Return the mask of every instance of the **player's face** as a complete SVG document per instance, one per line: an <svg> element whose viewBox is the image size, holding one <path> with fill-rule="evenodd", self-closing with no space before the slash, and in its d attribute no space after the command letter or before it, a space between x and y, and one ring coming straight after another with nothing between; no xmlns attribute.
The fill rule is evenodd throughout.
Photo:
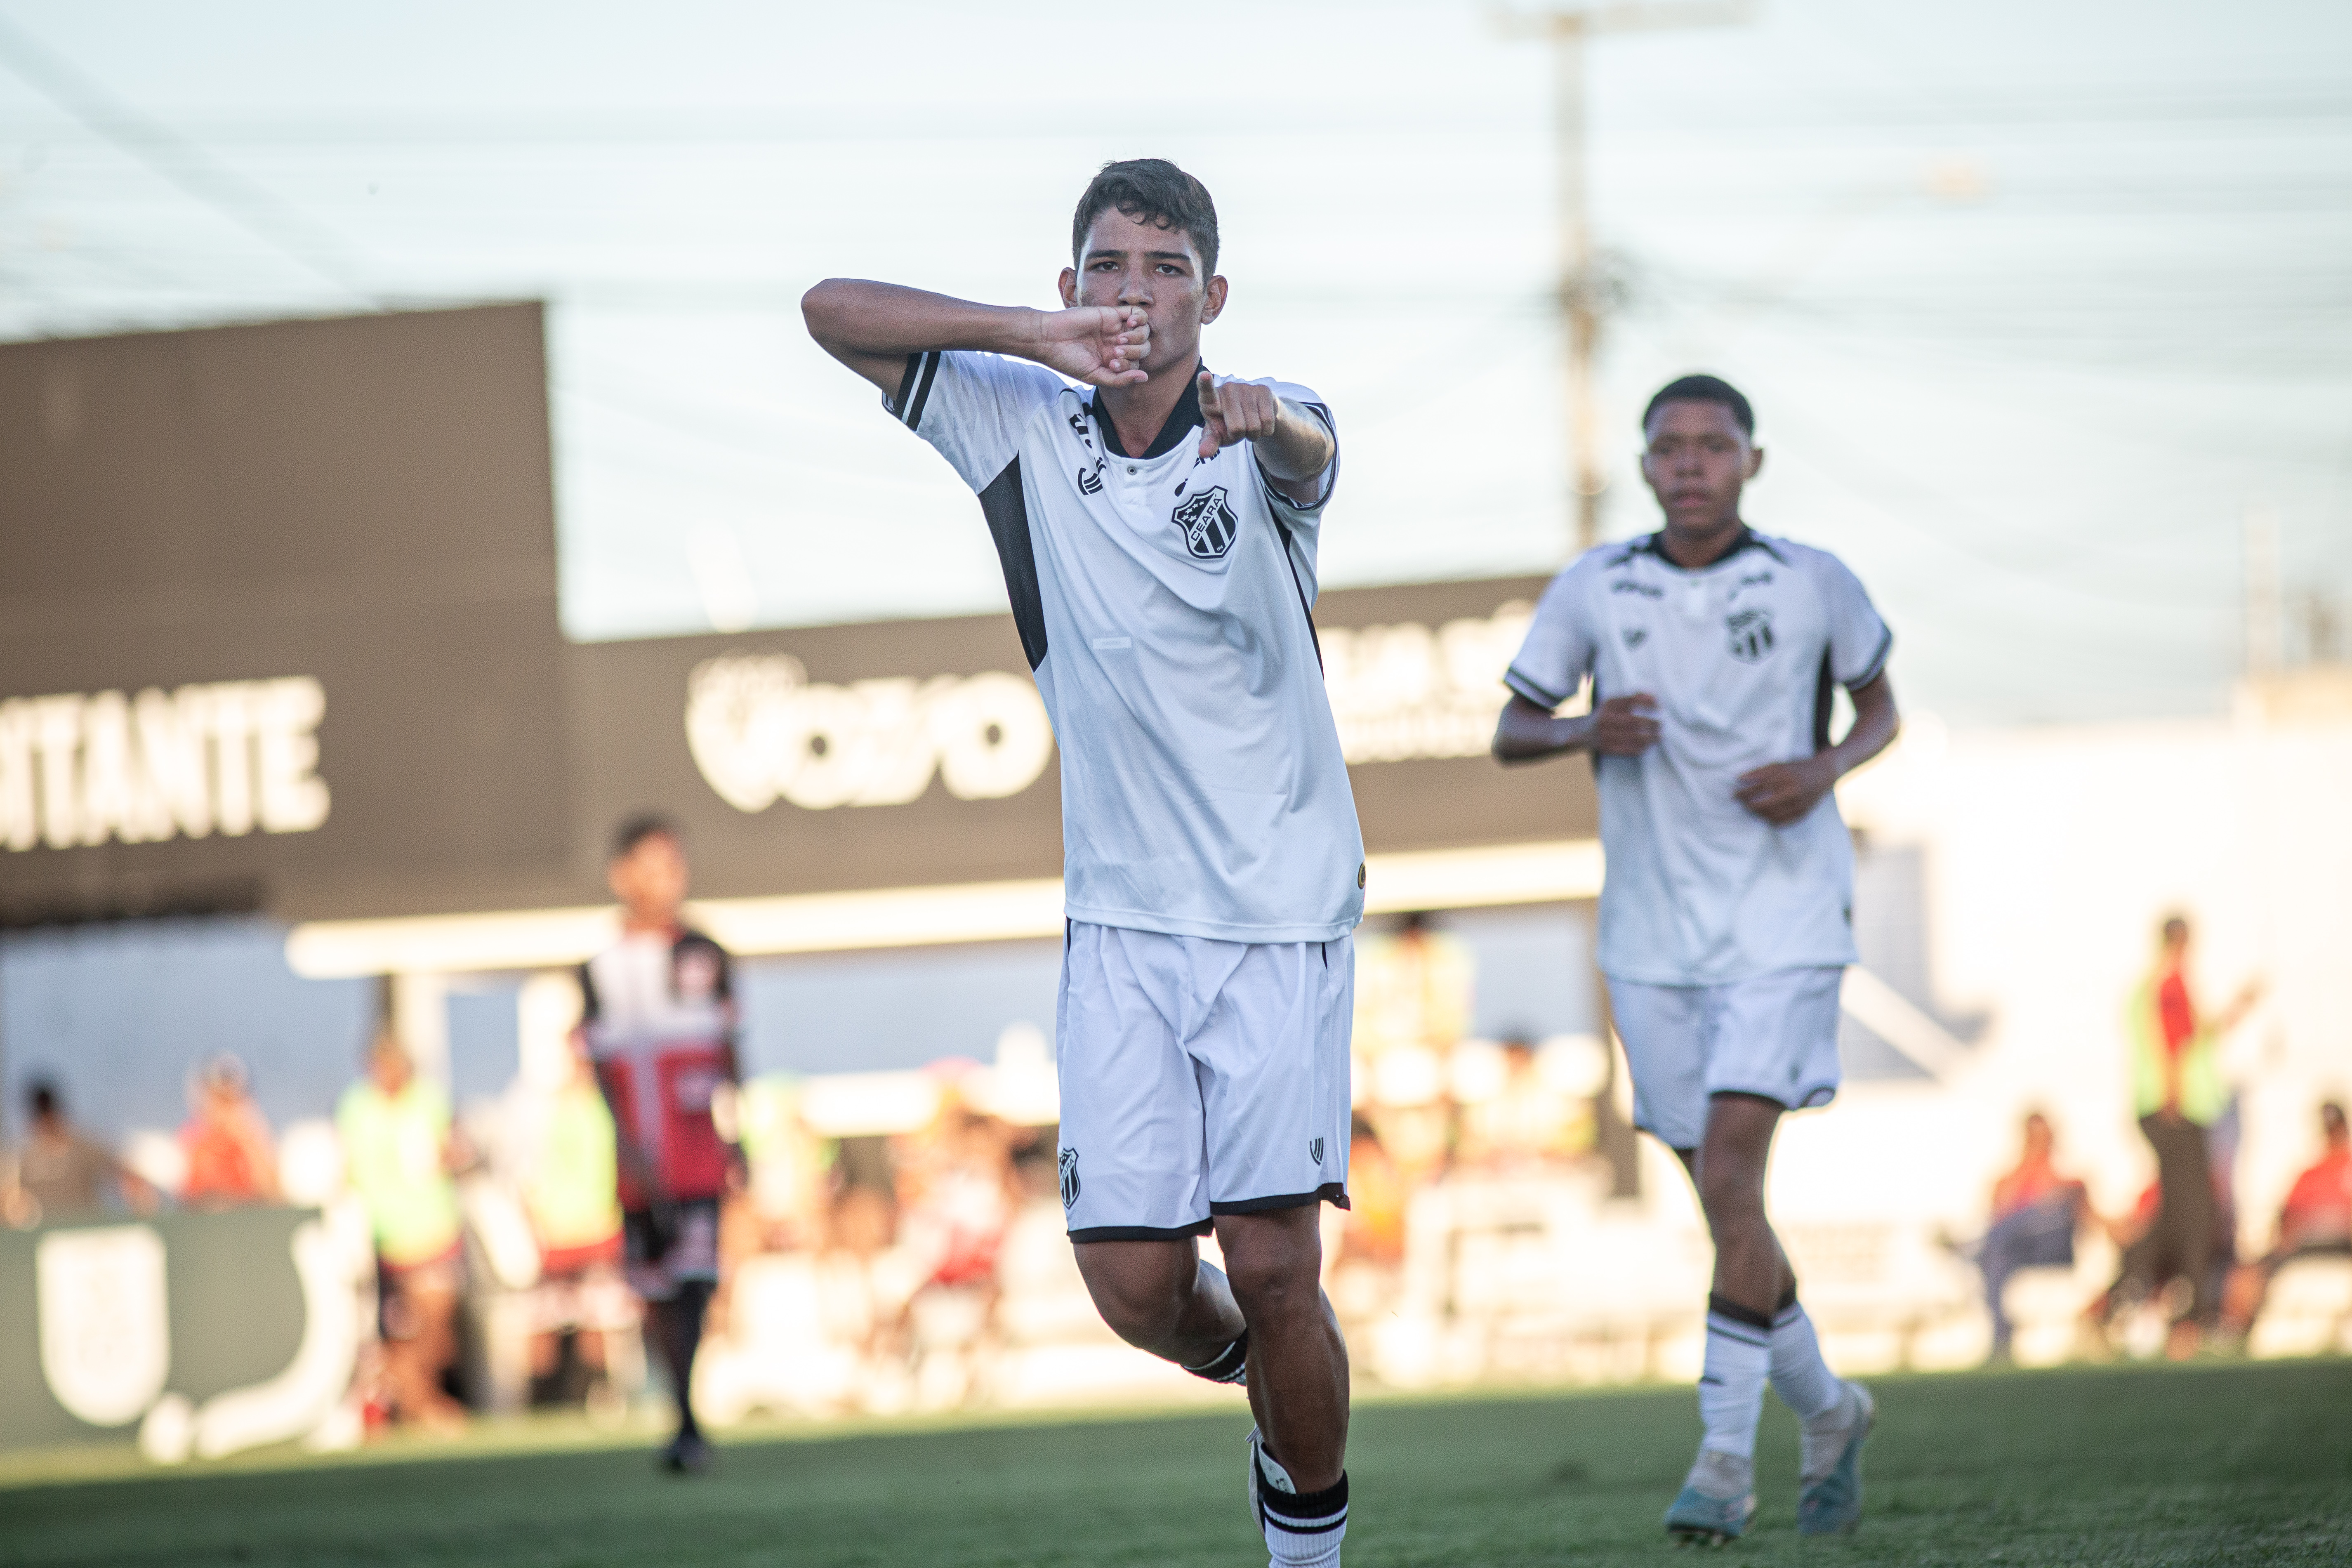
<svg viewBox="0 0 2352 1568"><path fill-rule="evenodd" d="M1760 468L1762 451L1752 446L1728 407L1715 402L1679 401L1664 404L1651 418L1641 471L1665 515L1669 530L1704 534L1737 521L1742 487Z"/></svg>
<svg viewBox="0 0 2352 1568"><path fill-rule="evenodd" d="M1061 292L1065 306L1127 307L1143 310L1150 322L1152 339L1142 367L1154 377L1170 369L1188 375L1198 356L1199 330L1220 314L1227 292L1224 278L1205 276L1198 250L1188 232L1137 220L1111 208L1091 226L1076 268L1061 274Z"/></svg>
<svg viewBox="0 0 2352 1568"><path fill-rule="evenodd" d="M688 884L687 863L680 845L667 834L651 834L611 864L608 880L614 894L634 919L644 924L659 924L672 921L685 899Z"/></svg>

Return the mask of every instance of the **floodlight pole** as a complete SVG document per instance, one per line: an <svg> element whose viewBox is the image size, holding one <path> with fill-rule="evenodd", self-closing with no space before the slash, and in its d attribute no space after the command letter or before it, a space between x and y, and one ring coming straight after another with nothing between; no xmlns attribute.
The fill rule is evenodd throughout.
<svg viewBox="0 0 2352 1568"><path fill-rule="evenodd" d="M1507 37L1544 37L1552 46L1559 268L1554 300L1563 324L1570 499L1579 552L1599 542L1600 494L1607 483L1599 451L1598 413L1591 379L1601 324L1603 285L1593 266L1587 183L1585 41L1591 35L1745 23L1753 11L1747 0L1699 0L1675 5L1639 4L1559 8L1529 14L1500 9L1495 19Z"/></svg>

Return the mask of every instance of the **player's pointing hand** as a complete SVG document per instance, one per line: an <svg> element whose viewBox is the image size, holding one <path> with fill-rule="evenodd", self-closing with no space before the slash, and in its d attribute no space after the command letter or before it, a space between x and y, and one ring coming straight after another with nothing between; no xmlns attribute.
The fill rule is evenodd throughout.
<svg viewBox="0 0 2352 1568"><path fill-rule="evenodd" d="M1261 438L1273 432L1278 415L1278 399L1269 388L1244 382L1230 380L1220 382L1205 370L1198 375L1196 389L1204 428L1199 450L1202 458L1213 458L1221 447L1244 440Z"/></svg>
<svg viewBox="0 0 2352 1568"><path fill-rule="evenodd" d="M1148 316L1139 307L1077 307L1039 314L1036 346L1033 357L1066 375L1089 384L1105 387L1140 384L1149 378L1143 364L1150 353L1151 332Z"/></svg>

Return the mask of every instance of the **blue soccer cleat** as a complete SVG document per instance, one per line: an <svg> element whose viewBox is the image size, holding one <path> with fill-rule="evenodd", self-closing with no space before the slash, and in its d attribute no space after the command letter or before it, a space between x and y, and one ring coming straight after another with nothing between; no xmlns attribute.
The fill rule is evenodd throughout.
<svg viewBox="0 0 2352 1568"><path fill-rule="evenodd" d="M1742 1536L1758 1510L1752 1486L1752 1462L1731 1455L1710 1450L1702 1452L1676 1499L1666 1513L1664 1522L1670 1536L1679 1544L1723 1545Z"/></svg>
<svg viewBox="0 0 2352 1568"><path fill-rule="evenodd" d="M1818 1432L1808 1430L1803 1440L1808 1464L1799 1506L1799 1531L1803 1536L1821 1536L1847 1533L1856 1529L1862 1510L1861 1451L1875 1422L1874 1400L1862 1384L1847 1383L1848 1396L1832 1421L1825 1422ZM1827 1468L1813 1474L1813 1463L1826 1461Z"/></svg>

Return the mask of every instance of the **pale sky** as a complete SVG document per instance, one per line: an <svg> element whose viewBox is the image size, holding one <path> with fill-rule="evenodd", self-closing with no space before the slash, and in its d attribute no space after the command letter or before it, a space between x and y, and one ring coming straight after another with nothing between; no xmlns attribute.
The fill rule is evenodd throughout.
<svg viewBox="0 0 2352 1568"><path fill-rule="evenodd" d="M565 623L583 639L1001 608L1003 589L976 507L946 467L805 340L796 298L826 274L880 276L997 302L1050 304L1076 193L1106 158L1172 156L1216 195L1233 304L1205 341L1213 368L1315 385L1335 407L1348 459L1324 544L1328 585L1555 569L1567 558L1558 337L1543 303L1554 252L1547 59L1501 37L1483 6L1258 4L1159 43L1103 8L1025 4L802 7L717 3L327 5L271 0L0 0L0 337L29 337L499 297L550 300ZM1769 456L1748 520L1845 555L1898 630L1895 678L1907 702L1964 724L2217 710L2241 664L2243 522L2275 518L2287 586L2352 612L2352 6L1764 0L1749 24L1606 39L1591 51L1593 216L1624 288L1601 363L1612 535L1655 526L1633 471L1641 403L1668 375L1706 367L1749 392ZM162 172L60 107L79 81L174 136ZM27 37L74 75L27 62Z"/></svg>

